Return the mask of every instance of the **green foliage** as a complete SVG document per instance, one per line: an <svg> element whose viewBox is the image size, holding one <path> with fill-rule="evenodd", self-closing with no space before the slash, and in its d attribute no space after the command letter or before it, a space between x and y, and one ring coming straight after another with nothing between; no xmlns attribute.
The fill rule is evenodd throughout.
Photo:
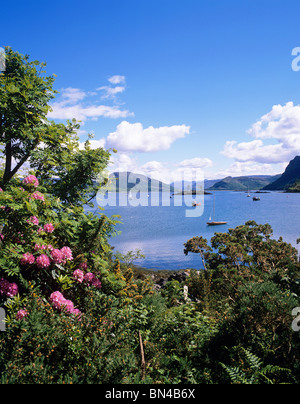
<svg viewBox="0 0 300 404"><path fill-rule="evenodd" d="M239 361L243 363L242 366L230 367L222 363L220 365L224 368L230 379L231 383L236 384L276 384L281 381L289 380L291 372L290 369L283 368L278 366L268 365L264 365L262 360L247 349L241 348L240 350L244 358L240 358Z"/></svg>

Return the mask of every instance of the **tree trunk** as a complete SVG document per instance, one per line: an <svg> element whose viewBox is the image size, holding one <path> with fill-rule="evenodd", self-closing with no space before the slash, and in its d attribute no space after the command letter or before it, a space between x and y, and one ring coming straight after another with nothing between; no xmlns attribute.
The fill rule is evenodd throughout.
<svg viewBox="0 0 300 404"><path fill-rule="evenodd" d="M6 160L5 165L5 170L2 182L3 188L7 184L10 179L11 174L12 158L12 145L10 140L6 145L5 150L5 156Z"/></svg>

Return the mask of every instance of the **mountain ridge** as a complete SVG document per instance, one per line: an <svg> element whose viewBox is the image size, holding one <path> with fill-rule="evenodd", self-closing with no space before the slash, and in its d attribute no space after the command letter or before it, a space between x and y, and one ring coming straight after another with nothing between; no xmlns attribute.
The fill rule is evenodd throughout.
<svg viewBox="0 0 300 404"><path fill-rule="evenodd" d="M300 156L296 156L295 158L290 161L284 172L278 179L264 187L264 190L284 190L296 183L296 182L300 180Z"/></svg>

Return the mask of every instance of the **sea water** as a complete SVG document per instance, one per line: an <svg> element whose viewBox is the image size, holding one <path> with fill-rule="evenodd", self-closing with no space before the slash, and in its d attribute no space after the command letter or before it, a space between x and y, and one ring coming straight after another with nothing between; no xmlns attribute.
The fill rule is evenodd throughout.
<svg viewBox="0 0 300 404"><path fill-rule="evenodd" d="M151 206L151 200L147 206L131 206L128 200L126 206L105 206L104 215L110 216L117 214L121 216L122 224L117 224L116 229L123 233L110 239L110 244L115 247L115 251L125 254L129 251L140 249L147 258L134 262L146 268L174 270L188 268L202 268L200 255L191 253L185 256L184 251L184 243L189 239L195 236L202 236L209 241L215 232L225 232L230 228L245 224L249 220L253 220L260 224L269 223L273 230L273 238L278 239L281 235L284 241L291 243L294 247L299 247L295 241L300 237L300 194L273 192L257 194L251 192L251 197L247 197L247 192L219 191L212 195L207 195L198 198L202 201L203 214L199 217L187 217L186 211L192 209L192 201L198 197L184 195L184 202L182 195L175 195L171 199L169 206L161 206L169 203L163 203L163 198L171 198L165 194L160 201L160 206ZM214 200L215 198L215 220L222 221L227 221L227 225L215 226L208 226L207 222L212 214ZM261 201L253 201L252 196L259 196ZM127 193L119 196L124 201L127 197Z"/></svg>

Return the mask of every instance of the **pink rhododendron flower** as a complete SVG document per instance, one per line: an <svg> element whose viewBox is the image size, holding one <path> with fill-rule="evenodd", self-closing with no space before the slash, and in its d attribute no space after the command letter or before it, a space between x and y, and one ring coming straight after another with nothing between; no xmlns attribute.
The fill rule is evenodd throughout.
<svg viewBox="0 0 300 404"><path fill-rule="evenodd" d="M74 306L73 302L70 300L65 299L61 292L57 291L54 291L50 296L49 300L53 307L59 310L65 309L68 312L77 316L78 316L82 315L79 309L75 309Z"/></svg>
<svg viewBox="0 0 300 404"><path fill-rule="evenodd" d="M39 224L39 220L38 219L36 216L32 216L26 221L29 223L33 223L31 224L37 225Z"/></svg>
<svg viewBox="0 0 300 404"><path fill-rule="evenodd" d="M61 251L63 255L63 259L66 260L72 260L73 258L71 249L68 247L66 246L62 248L61 248L60 252Z"/></svg>
<svg viewBox="0 0 300 404"><path fill-rule="evenodd" d="M49 224L45 224L43 228L45 232L52 233L54 230L55 229L52 223L47 223Z"/></svg>
<svg viewBox="0 0 300 404"><path fill-rule="evenodd" d="M79 282L80 283L82 283L84 279L84 275L83 271L79 270L81 269L76 269L73 273L73 278Z"/></svg>
<svg viewBox="0 0 300 404"><path fill-rule="evenodd" d="M28 252L23 254L21 259L20 262L22 265L33 264L35 261L35 257L30 253Z"/></svg>
<svg viewBox="0 0 300 404"><path fill-rule="evenodd" d="M89 286L93 286L99 289L100 289L102 285L100 281L93 273L90 272L84 275L84 280Z"/></svg>
<svg viewBox="0 0 300 404"><path fill-rule="evenodd" d="M50 261L49 257L45 254L41 254L43 255L38 256L36 260L36 263L39 268L47 268L49 267L51 262Z"/></svg>
<svg viewBox="0 0 300 404"><path fill-rule="evenodd" d="M22 319L28 315L28 312L25 310L19 310L17 313L16 318L17 320L21 320Z"/></svg>
<svg viewBox="0 0 300 404"><path fill-rule="evenodd" d="M23 179L23 183L26 184L33 185L34 187L38 187L39 183L38 179L33 175L30 175L28 176Z"/></svg>
<svg viewBox="0 0 300 404"><path fill-rule="evenodd" d="M3 190L0 186L0 192L3 192Z"/></svg>
<svg viewBox="0 0 300 404"><path fill-rule="evenodd" d="M7 297L12 297L18 294L18 288L17 284L13 283L11 283L8 281L2 278L0 280L0 295L3 295Z"/></svg>
<svg viewBox="0 0 300 404"><path fill-rule="evenodd" d="M51 257L54 263L59 264L63 262L64 260L64 256L62 252L58 249L53 249L50 254L51 254Z"/></svg>
<svg viewBox="0 0 300 404"><path fill-rule="evenodd" d="M44 201L44 195L42 193L38 192L36 192L32 193L29 197L29 200L33 199L40 200Z"/></svg>

